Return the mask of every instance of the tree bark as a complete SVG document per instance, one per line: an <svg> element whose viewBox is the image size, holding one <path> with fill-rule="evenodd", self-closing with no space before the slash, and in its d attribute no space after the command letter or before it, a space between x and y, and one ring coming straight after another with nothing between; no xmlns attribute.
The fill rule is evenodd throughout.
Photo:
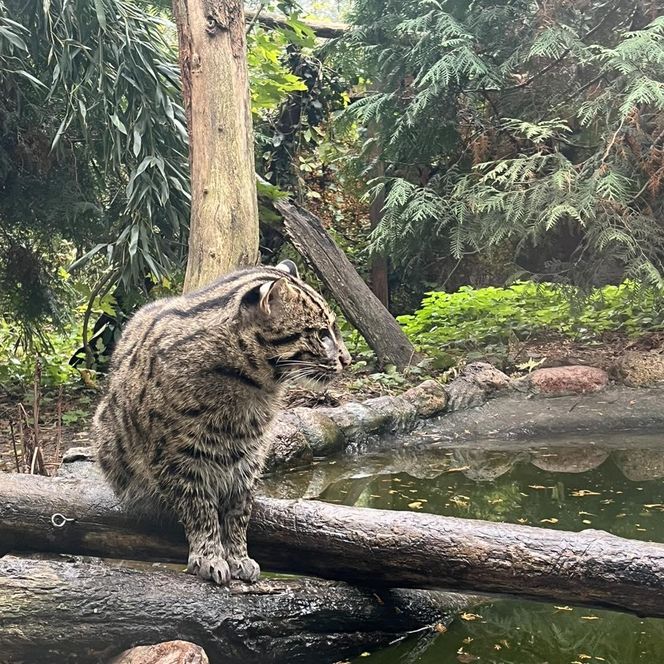
<svg viewBox="0 0 664 664"><path fill-rule="evenodd" d="M189 136L192 202L188 260L185 278L184 291L191 291L212 281L220 275L240 266L253 265L258 261L259 226L254 167L254 157L243 5L239 0L173 0L173 8L178 30L182 84Z"/></svg>
<svg viewBox="0 0 664 664"><path fill-rule="evenodd" d="M389 309L388 261L386 256L382 254L376 254L371 257L370 269L371 273L371 288L373 292L386 309ZM380 223L383 216L383 209L385 202L385 192L382 188L371 204L369 213L370 217L370 225L372 232ZM382 176L384 170L382 162L378 161L375 168L374 177Z"/></svg>
<svg viewBox="0 0 664 664"><path fill-rule="evenodd" d="M664 617L664 545L623 539L594 529L576 533L423 514L343 507L314 501L292 501L262 498L256 500L249 530L250 551L266 569L316 575L381 587L447 588L455 590L513 594L535 599L608 607L645 616ZM181 528L146 515L140 518L122 511L108 487L99 482L16 475L5 475L0 488L0 554L13 550L57 552L152 560L185 561L187 553ZM73 519L56 528L50 520L55 513Z"/></svg>
<svg viewBox="0 0 664 664"><path fill-rule="evenodd" d="M274 207L283 217L285 230L289 239L324 283L349 321L358 329L377 356L380 365L393 364L401 370L417 359L414 348L397 322L358 274L344 253L326 232L319 218L299 206L284 199L274 201Z"/></svg>
<svg viewBox="0 0 664 664"><path fill-rule="evenodd" d="M359 655L362 651L383 646L412 630L449 621L451 614L469 602L449 594L410 590L376 591L334 582L311 579L264 579L251 587L235 581L228 591L176 570L120 566L95 560L35 559L6 556L0 560L0 659L4 662L105 662L133 645L183 639L203 647L211 661L227 664L310 663L334 662Z"/></svg>

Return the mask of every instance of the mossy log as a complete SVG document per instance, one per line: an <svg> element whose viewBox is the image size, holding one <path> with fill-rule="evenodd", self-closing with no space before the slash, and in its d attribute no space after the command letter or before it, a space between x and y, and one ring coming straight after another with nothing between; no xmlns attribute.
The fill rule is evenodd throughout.
<svg viewBox="0 0 664 664"><path fill-rule="evenodd" d="M0 660L4 662L84 663L105 662L134 645L181 639L201 645L212 663L237 664L299 663L324 664L355 656L365 650L383 646L408 632L441 622L445 624L461 600L448 594L413 590L377 591L350 586L344 583L310 579L265 579L251 586L234 581L227 590L180 572L166 569L140 569L108 564L97 559L32 559L5 555L0 561Z"/></svg>
<svg viewBox="0 0 664 664"><path fill-rule="evenodd" d="M260 498L256 500L249 531L250 551L267 570L302 573L379 587L403 587L512 594L536 599L608 607L645 616L664 617L664 545L624 539L591 529L577 533L422 514L346 507L317 502ZM9 550L58 552L144 560L185 561L186 550L181 527L147 515L140 518L125 512L103 482L6 474L0 486L0 545Z"/></svg>

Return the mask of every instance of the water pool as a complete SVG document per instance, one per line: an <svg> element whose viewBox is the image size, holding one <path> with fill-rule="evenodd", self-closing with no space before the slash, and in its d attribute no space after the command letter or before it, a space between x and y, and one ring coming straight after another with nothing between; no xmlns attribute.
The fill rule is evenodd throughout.
<svg viewBox="0 0 664 664"><path fill-rule="evenodd" d="M332 503L382 509L407 510L576 531L587 528L600 529L627 538L664 542L664 435L623 434L590 438L566 437L534 442L486 440L453 444L438 437L431 429L396 438L381 452L320 461L311 468L277 475L266 483L266 494L282 497L315 497ZM614 612L518 600L493 598L458 616L445 632L414 635L389 648L361 655L356 662L370 664L445 664L473 662L503 664L658 664L664 661L664 620L644 619Z"/></svg>

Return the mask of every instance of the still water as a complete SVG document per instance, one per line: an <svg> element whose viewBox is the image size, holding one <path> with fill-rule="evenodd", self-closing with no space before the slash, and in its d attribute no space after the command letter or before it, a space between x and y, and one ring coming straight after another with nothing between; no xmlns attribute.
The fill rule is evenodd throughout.
<svg viewBox="0 0 664 664"><path fill-rule="evenodd" d="M321 462L310 469L283 475L267 485L267 493L284 497L309 496L333 503L371 508L418 511L567 530L600 529L627 538L664 542L664 437L623 435L588 440L562 439L536 443L487 441L456 446L436 439L435 432L423 432L393 441L392 449L379 453ZM362 654L356 664L597 664L664 664L664 620L644 619L620 613L510 599L494 599L461 613L443 633L415 635L383 651Z"/></svg>

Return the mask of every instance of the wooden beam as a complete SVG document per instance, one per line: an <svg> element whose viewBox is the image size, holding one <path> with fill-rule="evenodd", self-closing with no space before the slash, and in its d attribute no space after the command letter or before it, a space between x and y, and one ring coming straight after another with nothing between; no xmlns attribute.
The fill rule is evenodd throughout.
<svg viewBox="0 0 664 664"><path fill-rule="evenodd" d="M305 209L285 199L278 199L273 202L275 208L283 218L284 228L289 240L321 279L347 318L359 331L376 354L381 365L393 364L400 370L420 360L408 338L397 322L359 275L345 254L328 234L319 218Z"/></svg>

